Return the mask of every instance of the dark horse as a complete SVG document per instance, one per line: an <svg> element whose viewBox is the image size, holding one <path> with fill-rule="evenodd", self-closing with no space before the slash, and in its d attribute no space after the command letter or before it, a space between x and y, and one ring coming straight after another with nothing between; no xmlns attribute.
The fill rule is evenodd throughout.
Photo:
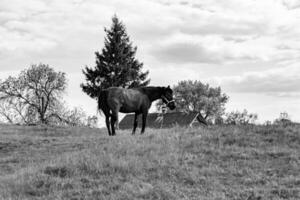
<svg viewBox="0 0 300 200"><path fill-rule="evenodd" d="M162 99L162 100L171 110L175 109L175 105L173 97L173 90L169 87L143 87L130 89L126 89L119 87L111 87L107 89L101 91L98 98L98 109L103 111L106 118L106 124L108 131L109 135L115 135L115 125L118 120L118 112L126 113L130 113L134 112L135 115L132 134L135 134L136 129L138 122L137 118L139 114L142 114L142 125L141 134L143 134L145 130L147 114L152 102L158 99Z"/></svg>

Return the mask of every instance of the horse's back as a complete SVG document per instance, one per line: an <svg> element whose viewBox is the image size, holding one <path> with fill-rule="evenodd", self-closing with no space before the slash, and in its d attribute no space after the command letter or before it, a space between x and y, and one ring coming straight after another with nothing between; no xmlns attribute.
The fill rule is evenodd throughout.
<svg viewBox="0 0 300 200"><path fill-rule="evenodd" d="M137 99L141 97L144 97L144 94L140 91L142 90L134 89L127 89L120 87L111 87L105 90L109 91L108 92L108 96L111 98L120 99L125 98L129 100L133 100Z"/></svg>
<svg viewBox="0 0 300 200"><path fill-rule="evenodd" d="M127 89L119 87L111 87L107 89L108 91L108 101L110 105L111 103L111 107L114 107L119 106L120 108L120 112L128 113L132 112L136 112L140 110L143 105L149 106L147 105L148 101L146 96L141 90L137 89Z"/></svg>

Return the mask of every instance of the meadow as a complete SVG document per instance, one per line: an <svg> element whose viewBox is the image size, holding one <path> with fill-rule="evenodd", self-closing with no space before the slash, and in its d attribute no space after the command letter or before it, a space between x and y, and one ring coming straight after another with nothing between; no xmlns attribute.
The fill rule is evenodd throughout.
<svg viewBox="0 0 300 200"><path fill-rule="evenodd" d="M0 125L0 199L101 199L121 199L125 200L140 199L173 199L229 200L300 199L300 126L216 126L192 128L152 129L147 129L145 134L132 136L129 131L119 131L116 137L108 137L105 129L76 128L30 127Z"/></svg>

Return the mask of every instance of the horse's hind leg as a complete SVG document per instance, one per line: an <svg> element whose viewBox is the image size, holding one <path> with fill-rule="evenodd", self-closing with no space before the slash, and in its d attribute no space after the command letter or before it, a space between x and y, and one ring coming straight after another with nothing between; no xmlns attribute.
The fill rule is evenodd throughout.
<svg viewBox="0 0 300 200"><path fill-rule="evenodd" d="M132 135L134 135L138 124L138 113L135 113L134 121L133 128Z"/></svg>
<svg viewBox="0 0 300 200"><path fill-rule="evenodd" d="M115 130L115 126L117 121L118 123L118 112L113 112L111 116L111 124L112 134L113 136L116 135Z"/></svg>
<svg viewBox="0 0 300 200"><path fill-rule="evenodd" d="M119 130L119 119L117 115L117 119L115 123L115 129L118 130Z"/></svg>
<svg viewBox="0 0 300 200"><path fill-rule="evenodd" d="M108 132L109 136L111 136L110 123L110 118L109 114L106 115L105 113L106 121L106 125Z"/></svg>

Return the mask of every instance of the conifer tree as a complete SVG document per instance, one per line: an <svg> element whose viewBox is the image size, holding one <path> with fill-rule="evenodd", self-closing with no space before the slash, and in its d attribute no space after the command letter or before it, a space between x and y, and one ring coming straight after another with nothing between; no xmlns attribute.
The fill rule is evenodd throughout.
<svg viewBox="0 0 300 200"><path fill-rule="evenodd" d="M105 28L106 35L104 43L104 47L101 53L95 51L96 57L96 66L92 68L87 66L84 68L83 73L86 78L86 83L80 84L83 91L93 98L96 98L99 91L106 88L113 86L118 86L126 88L130 88L148 85L150 81L147 77L149 72L142 72L143 63L139 62L135 57L137 47L133 47L132 43L129 38L124 25L115 14L112 19L112 25L109 30Z"/></svg>

